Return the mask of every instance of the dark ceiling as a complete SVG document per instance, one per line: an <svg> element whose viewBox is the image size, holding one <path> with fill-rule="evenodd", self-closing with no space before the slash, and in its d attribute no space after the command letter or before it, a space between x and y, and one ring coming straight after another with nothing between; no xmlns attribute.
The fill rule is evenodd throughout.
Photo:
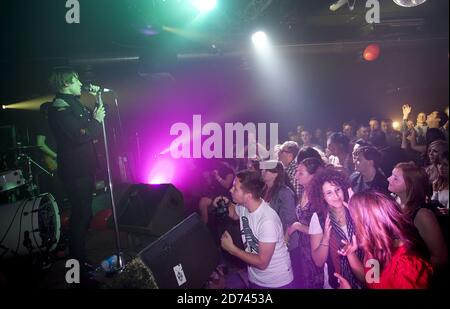
<svg viewBox="0 0 450 309"><path fill-rule="evenodd" d="M402 8L390 0L381 0L381 23L377 25L368 25L365 20L366 11L365 0L349 0L356 3L352 12L346 5L335 12L328 10L332 0L218 0L218 7L200 22L193 23L196 13L188 9L187 0L79 0L81 11L81 24L67 24L64 19L68 10L65 6L66 0L35 0L23 1L3 0L0 5L2 37L1 61L11 61L32 58L98 56L114 54L127 55L137 55L142 48L160 48L164 46L177 53L207 51L213 43L220 50L231 51L243 48L248 43L249 35L256 29L263 29L270 33L277 44L299 44L312 43L401 39L427 37L448 37L448 11L449 1L441 0L429 0L424 4L415 8ZM149 35L148 26L158 29L162 26L173 27L187 32L192 35L188 37L163 32L158 35Z"/></svg>
<svg viewBox="0 0 450 309"><path fill-rule="evenodd" d="M123 89L122 94L134 91L132 85L143 82L143 89L148 89L147 80L142 81L142 66L151 73L164 71L173 63L177 63L176 81L190 82L196 78L211 81L215 75L215 87L223 87L217 93L234 91L252 71L251 59L244 54L250 46L250 35L257 29L264 29L285 54L295 80L301 80L302 87L294 86L293 101L309 102L309 118L321 117L331 109L330 122L336 112L342 112L342 120L348 110L357 115L372 106L370 113L375 114L381 105L391 115L396 115L398 102L409 100L427 110L427 105L448 102L448 24L449 0L429 0L416 8L402 8L390 0L381 0L381 24L369 25L365 19L367 9L365 0L357 0L353 11L345 5L334 13L328 9L334 0L218 0L218 8L201 19L196 18L196 13L188 8L188 0L79 0L81 11L81 24L66 24L66 0L29 0L25 2L2 0L0 4L2 43L0 59L0 103L18 101L48 91L46 79L50 69L56 65L71 64L81 73L85 81L91 81ZM369 42L376 42L382 47L382 56L374 64L363 61L360 55ZM272 111L284 119L288 113L295 124L298 119L296 103L292 103L289 110L277 108ZM171 27L177 34L163 31L156 35L162 26ZM203 66L195 65L185 59L200 59ZM234 63L229 66L227 55L231 55ZM254 101L259 105L261 100L258 96ZM218 59L208 63L204 59ZM243 99L231 98L237 102ZM320 103L324 109L317 109Z"/></svg>

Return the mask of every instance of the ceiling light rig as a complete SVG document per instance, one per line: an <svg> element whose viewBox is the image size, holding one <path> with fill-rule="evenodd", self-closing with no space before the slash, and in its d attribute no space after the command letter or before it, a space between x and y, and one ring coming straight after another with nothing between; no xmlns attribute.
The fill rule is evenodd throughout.
<svg viewBox="0 0 450 309"><path fill-rule="evenodd" d="M332 4L329 8L333 12L338 10L339 9L343 6L347 4L349 10L353 11L355 7L356 1L358 0L338 0L338 1Z"/></svg>
<svg viewBox="0 0 450 309"><path fill-rule="evenodd" d="M398 5L404 7L414 7L422 4L426 2L426 0L392 0Z"/></svg>
<svg viewBox="0 0 450 309"><path fill-rule="evenodd" d="M242 18L246 21L252 21L259 17L268 7L272 4L273 0L250 0L252 1L248 4L244 10Z"/></svg>

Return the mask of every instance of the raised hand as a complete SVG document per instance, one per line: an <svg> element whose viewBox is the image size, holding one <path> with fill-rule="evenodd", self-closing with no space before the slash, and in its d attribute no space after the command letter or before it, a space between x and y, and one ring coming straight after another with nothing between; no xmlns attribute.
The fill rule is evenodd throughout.
<svg viewBox="0 0 450 309"><path fill-rule="evenodd" d="M330 239L331 233L331 227L332 229L331 221L329 215L328 215L325 222L325 229L322 240L323 243L328 244Z"/></svg>
<svg viewBox="0 0 450 309"><path fill-rule="evenodd" d="M408 119L409 116L412 110L412 107L408 104L404 104L402 108L403 112L403 116L405 120Z"/></svg>
<svg viewBox="0 0 450 309"><path fill-rule="evenodd" d="M226 204L229 204L230 202L230 201L227 197L221 196L216 197L213 201L213 205L216 209L218 207L218 203L221 199L225 201Z"/></svg>
<svg viewBox="0 0 450 309"><path fill-rule="evenodd" d="M358 247L355 234L352 237L352 242L350 242L346 240L342 240L342 242L344 245L344 247L337 251L339 255L346 256L353 254L358 248Z"/></svg>

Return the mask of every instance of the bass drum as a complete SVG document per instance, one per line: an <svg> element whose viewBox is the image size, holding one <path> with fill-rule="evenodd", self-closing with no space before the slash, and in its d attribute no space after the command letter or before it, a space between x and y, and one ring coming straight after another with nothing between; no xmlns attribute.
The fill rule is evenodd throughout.
<svg viewBox="0 0 450 309"><path fill-rule="evenodd" d="M0 205L0 260L17 256L22 256L37 253L48 253L56 248L60 237L60 217L58 208L55 200L52 195L47 193L36 197L10 204Z"/></svg>

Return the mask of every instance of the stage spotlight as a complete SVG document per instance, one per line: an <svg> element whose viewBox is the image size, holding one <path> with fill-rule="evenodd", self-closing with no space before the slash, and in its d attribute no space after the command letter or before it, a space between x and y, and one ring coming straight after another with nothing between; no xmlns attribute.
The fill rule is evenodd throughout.
<svg viewBox="0 0 450 309"><path fill-rule="evenodd" d="M394 130L400 130L401 128L401 126L400 122L396 121L394 121L392 125Z"/></svg>
<svg viewBox="0 0 450 309"><path fill-rule="evenodd" d="M18 110L38 111L43 103L44 103L53 101L54 97L53 95L49 95L47 96L34 98L29 100L20 102L12 103L8 103L7 105L3 105L1 106L4 111L6 109L11 110L11 109Z"/></svg>
<svg viewBox="0 0 450 309"><path fill-rule="evenodd" d="M268 40L267 36L265 32L260 31L255 33L252 36L252 41L256 48L263 48L268 46Z"/></svg>
<svg viewBox="0 0 450 309"><path fill-rule="evenodd" d="M217 1L218 0L191 0L192 5L200 12L206 12L211 11L216 7Z"/></svg>
<svg viewBox="0 0 450 309"><path fill-rule="evenodd" d="M172 162L165 160L163 160L154 165L148 177L148 183L154 185L172 183L173 179L175 175L175 168Z"/></svg>

